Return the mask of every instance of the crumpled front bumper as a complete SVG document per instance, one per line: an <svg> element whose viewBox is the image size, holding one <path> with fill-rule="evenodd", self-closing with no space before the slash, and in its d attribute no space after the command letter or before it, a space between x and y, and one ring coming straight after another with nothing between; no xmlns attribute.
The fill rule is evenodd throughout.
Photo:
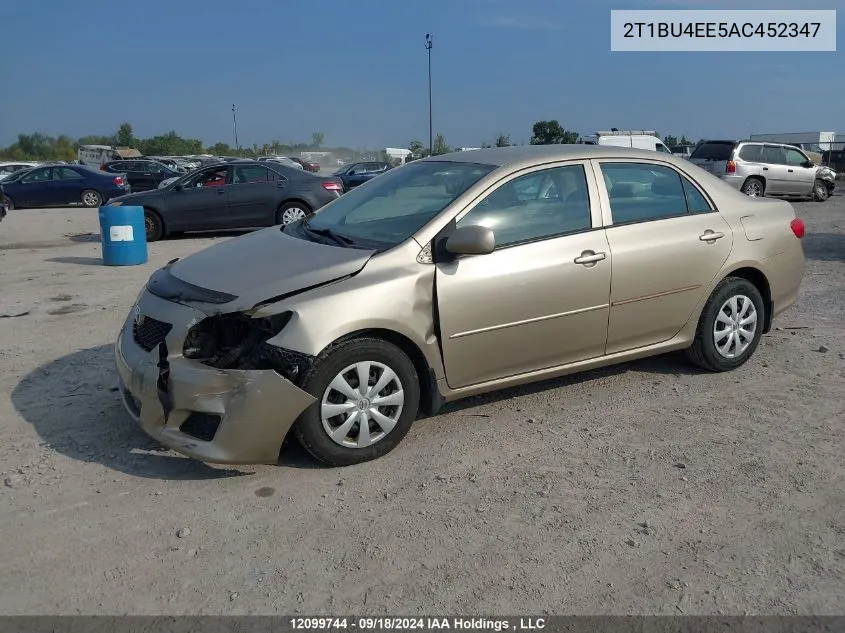
<svg viewBox="0 0 845 633"><path fill-rule="evenodd" d="M115 358L121 396L128 412L148 434L171 449L205 462L235 464L276 464L283 439L299 415L316 399L272 370L219 370L182 357L184 340L190 328L207 315L199 310L161 299L145 290L122 327L115 348ZM135 341L133 330L137 315L173 325L162 341L167 351L163 364L160 359L161 343L148 352ZM199 439L185 431L198 416L219 422L211 438ZM162 363L165 370L166 380L162 376Z"/></svg>

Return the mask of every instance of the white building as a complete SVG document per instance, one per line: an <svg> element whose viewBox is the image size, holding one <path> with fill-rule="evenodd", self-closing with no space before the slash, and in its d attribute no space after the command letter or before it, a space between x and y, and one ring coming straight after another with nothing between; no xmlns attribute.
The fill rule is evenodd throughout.
<svg viewBox="0 0 845 633"><path fill-rule="evenodd" d="M385 148L385 152L391 160L399 160L403 163L406 162L407 158L411 156L412 152L408 149L402 148Z"/></svg>

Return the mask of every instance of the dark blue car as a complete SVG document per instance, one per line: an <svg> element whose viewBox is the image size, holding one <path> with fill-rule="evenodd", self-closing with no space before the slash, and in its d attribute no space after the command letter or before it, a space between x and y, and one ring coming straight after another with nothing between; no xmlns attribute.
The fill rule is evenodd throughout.
<svg viewBox="0 0 845 633"><path fill-rule="evenodd" d="M130 188L122 175L111 174L80 165L51 165L31 169L15 174L0 182L0 190L5 205L8 209L34 207L51 207L79 203L86 207L100 207L107 199L131 193Z"/></svg>
<svg viewBox="0 0 845 633"><path fill-rule="evenodd" d="M385 172L391 168L387 163L381 162L357 162L343 167L335 172L334 176L339 178L343 181L345 192Z"/></svg>

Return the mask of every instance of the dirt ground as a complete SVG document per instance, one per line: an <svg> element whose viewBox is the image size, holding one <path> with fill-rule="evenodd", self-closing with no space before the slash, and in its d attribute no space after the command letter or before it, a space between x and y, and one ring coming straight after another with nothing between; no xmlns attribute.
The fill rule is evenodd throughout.
<svg viewBox="0 0 845 633"><path fill-rule="evenodd" d="M841 614L845 609L845 359L845 196L820 204L795 204L807 224L807 271L799 304L780 318L751 361L735 372L717 375L697 372L676 354L464 401L416 425L398 449L378 461L343 469L320 468L294 444L285 450L280 467L211 467L156 448L125 414L116 392L111 348L119 327L148 274L174 257L190 254L226 236L189 237L151 244L148 265L116 269L100 265L96 210L77 209L12 211L0 228L0 368L0 614L514 614Z"/></svg>

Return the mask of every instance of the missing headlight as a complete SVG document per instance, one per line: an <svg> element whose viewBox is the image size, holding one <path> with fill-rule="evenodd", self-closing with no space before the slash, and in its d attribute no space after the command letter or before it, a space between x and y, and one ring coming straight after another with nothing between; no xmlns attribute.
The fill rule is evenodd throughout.
<svg viewBox="0 0 845 633"><path fill-rule="evenodd" d="M242 313L218 315L207 318L190 329L182 351L185 357L219 369L235 369L252 370L273 369L288 379L296 380L310 364L309 356L267 344L268 340L280 332L291 319L291 311L269 317L252 318Z"/></svg>

